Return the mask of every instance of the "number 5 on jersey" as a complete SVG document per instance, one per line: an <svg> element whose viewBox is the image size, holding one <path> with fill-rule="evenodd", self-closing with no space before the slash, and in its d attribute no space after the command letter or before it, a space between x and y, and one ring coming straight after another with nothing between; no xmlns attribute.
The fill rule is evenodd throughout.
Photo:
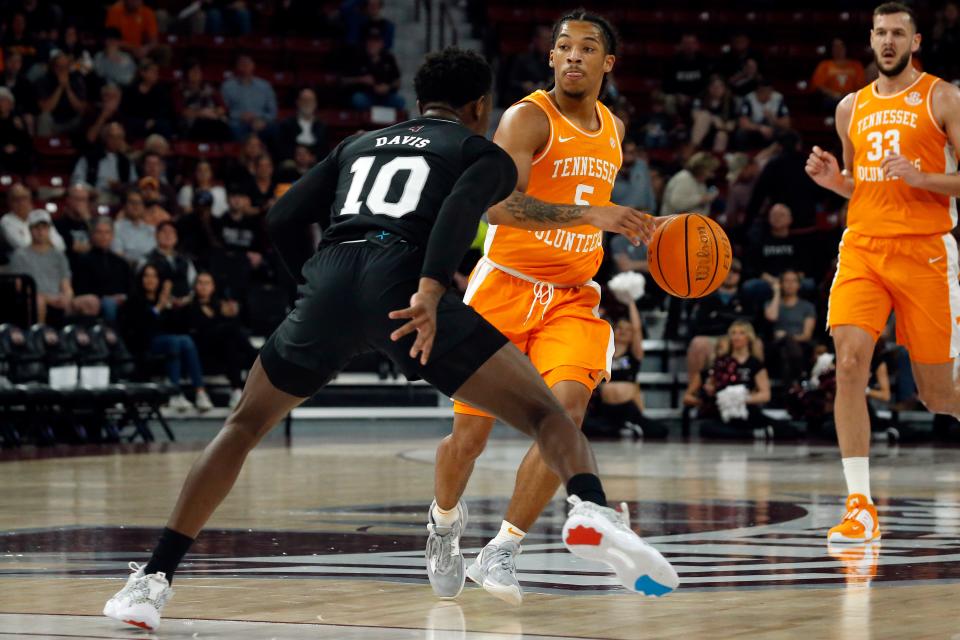
<svg viewBox="0 0 960 640"><path fill-rule="evenodd" d="M375 160L375 156L361 156L355 160L350 169L352 180L340 215L359 214L364 201L369 211L373 214L400 217L417 209L423 190L430 172L429 163L421 156L397 157L384 164L378 171L372 185L362 200L363 191ZM394 202L386 201L387 195L396 175L400 171L408 171L399 199Z"/></svg>

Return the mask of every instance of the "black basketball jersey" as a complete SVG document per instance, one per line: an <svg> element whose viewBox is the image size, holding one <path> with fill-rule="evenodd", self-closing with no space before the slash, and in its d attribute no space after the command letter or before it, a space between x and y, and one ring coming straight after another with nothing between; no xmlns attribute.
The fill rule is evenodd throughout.
<svg viewBox="0 0 960 640"><path fill-rule="evenodd" d="M271 234L284 260L296 276L308 256L293 257L298 251L296 238L288 237L298 225L289 222L318 222L324 230L321 246L362 239L371 231L383 231L427 249L423 274L444 281L468 248L480 216L487 208L509 195L516 186L516 167L509 155L498 146L458 122L435 118L418 118L383 129L347 138L300 180L276 204L267 219ZM434 228L439 222L447 242L429 242Z"/></svg>

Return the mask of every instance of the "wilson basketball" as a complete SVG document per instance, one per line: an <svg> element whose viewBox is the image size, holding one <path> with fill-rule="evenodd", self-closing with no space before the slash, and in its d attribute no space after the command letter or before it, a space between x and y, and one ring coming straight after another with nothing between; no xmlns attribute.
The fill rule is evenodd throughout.
<svg viewBox="0 0 960 640"><path fill-rule="evenodd" d="M729 272L732 260L732 249L727 235L717 223L702 214L676 214L658 227L648 248L648 262L650 274L660 287L669 294L681 298L698 298L708 295L719 287Z"/></svg>

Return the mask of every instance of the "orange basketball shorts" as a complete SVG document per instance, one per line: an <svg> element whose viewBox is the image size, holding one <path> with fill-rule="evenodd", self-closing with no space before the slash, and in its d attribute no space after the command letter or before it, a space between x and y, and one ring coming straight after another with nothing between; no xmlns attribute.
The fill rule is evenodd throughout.
<svg viewBox="0 0 960 640"><path fill-rule="evenodd" d="M561 381L577 381L592 390L609 376L613 346L613 333L609 323L599 317L600 288L594 281L574 288L554 288L551 297L546 283L535 284L504 272L482 259L472 274L464 300L499 330L530 359L549 387ZM461 402L454 402L455 413L491 417L487 413Z"/></svg>
<svg viewBox="0 0 960 640"><path fill-rule="evenodd" d="M877 339L888 321L891 310L896 313L896 341L907 348L913 361L925 364L939 364L949 362L960 353L960 283L958 279L958 249L953 235L913 236L893 238L874 238L846 230L840 245L838 267L830 292L827 323L829 328L844 325L859 326Z"/></svg>

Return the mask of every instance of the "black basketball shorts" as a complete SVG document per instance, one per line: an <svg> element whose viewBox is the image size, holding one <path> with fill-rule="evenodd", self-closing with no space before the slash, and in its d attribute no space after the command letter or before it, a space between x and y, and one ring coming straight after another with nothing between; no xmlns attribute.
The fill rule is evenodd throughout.
<svg viewBox="0 0 960 640"><path fill-rule="evenodd" d="M301 295L292 311L265 343L260 355L262 365L272 384L282 391L298 397L309 397L326 384L357 354L375 350L389 357L409 379L423 378L451 397L473 373L507 342L507 338L453 293L447 293L440 300L437 313L437 329L428 365L424 366L408 355L417 334L410 334L396 342L390 340L389 334L407 321L388 318L389 311L407 308L418 287L424 255L423 249L405 242L395 242L387 246L365 241L324 247L307 262L303 271L306 281L299 289Z"/></svg>

